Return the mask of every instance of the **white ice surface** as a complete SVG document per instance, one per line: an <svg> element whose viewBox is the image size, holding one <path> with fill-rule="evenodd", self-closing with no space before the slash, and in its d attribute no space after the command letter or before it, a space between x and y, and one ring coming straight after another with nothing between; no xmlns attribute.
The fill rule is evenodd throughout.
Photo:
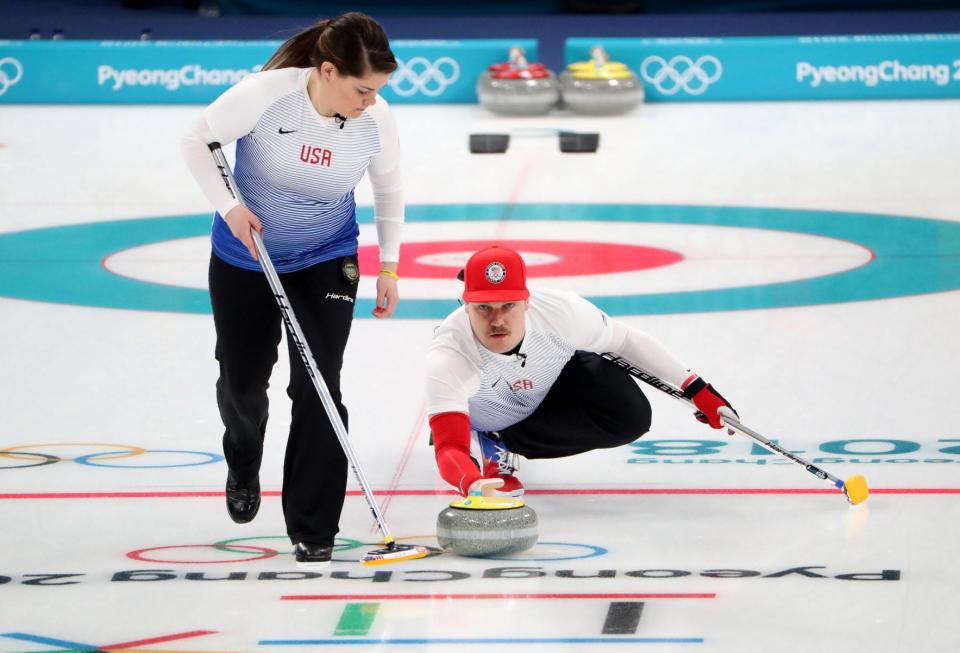
<svg viewBox="0 0 960 653"><path fill-rule="evenodd" d="M754 451L749 441L708 430L668 398L650 393L655 423L642 443L683 446L663 440L718 440L715 453L649 456L628 446L555 461L523 461L520 473L541 520L541 545L508 561L437 557L386 567L378 578L352 561L363 547L343 551L322 578L295 580L259 579L262 572L294 572L278 499L288 410L285 354L275 369L262 480L267 496L257 521L245 527L229 522L222 505L223 464L151 469L143 466L188 463L219 452L221 429L214 396L213 326L209 316L93 308L0 298L0 448L36 454L0 456L0 653L101 647L158 638L123 650L220 651L317 650L334 644L269 645L269 640L384 640L349 650L562 649L672 651L806 651L826 648L880 653L958 650L960 644L957 549L956 453L940 451L960 444L953 371L960 356L960 294L950 292L885 300L780 309L621 318L655 335L732 399L747 424L805 456L840 458L825 467L841 478L863 473L876 493L862 506L849 507L838 494L795 493L830 488L795 465ZM959 102L651 104L626 117L599 120L563 115L537 119L495 120L478 107L395 106L403 143L406 196L411 204L538 202L674 204L794 208L957 220L960 136L955 124ZM0 108L0 233L79 223L205 213L209 208L178 159L178 138L199 107L6 107ZM355 446L397 536L432 545L436 514L448 500L427 445L421 371L434 320L355 320L342 377ZM864 264L869 257L860 246L818 237L727 228L605 224L602 240L676 249L687 257L676 265L644 272L537 280L595 294L629 293L640 283L651 293L821 276ZM107 262L111 271L156 282L203 288L207 249L203 239L184 239L118 253ZM561 156L550 138L514 138L507 156L470 157L467 133L558 126L602 132L596 156ZM408 239L536 238L544 223L409 224ZM368 512L352 481L340 532L348 540L375 543ZM642 617L634 635L602 635L610 603L643 601ZM364 635L334 635L347 604L380 604ZM402 280L405 297L455 297L456 281ZM236 537L268 550L263 561L229 562L248 554L213 550L211 543ZM598 240L596 223L551 223L549 238ZM393 644L398 639L511 639L503 644ZM122 571L169 570L171 580L113 581ZM140 447L153 453L88 459L118 467L82 465L83 456ZM702 638L702 643L611 643L625 637ZM513 594L514 598L424 598L436 594ZM866 440L837 455L819 447L843 440ZM711 578L711 569L758 572L743 578ZM844 579L887 569L899 580ZM42 456L64 458L53 465L15 469ZM324 600L281 600L288 595L346 595ZM661 593L714 595L708 598L650 598ZM890 455L890 439L918 448ZM191 580L187 573L220 578L246 573L238 580ZM128 557L149 548L156 563ZM770 494L727 494L739 490L771 490ZM371 203L366 181L357 200ZM919 487L935 494L904 494Z"/></svg>

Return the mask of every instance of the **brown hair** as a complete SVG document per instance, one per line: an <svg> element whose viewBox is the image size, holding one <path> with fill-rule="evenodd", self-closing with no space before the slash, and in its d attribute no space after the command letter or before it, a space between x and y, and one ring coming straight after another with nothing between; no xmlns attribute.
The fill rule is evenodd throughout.
<svg viewBox="0 0 960 653"><path fill-rule="evenodd" d="M363 77L371 71L379 73L392 73L397 67L397 62L390 48L385 31L373 18L358 12L349 12L332 19L321 21L284 42L264 66L264 70L292 67L319 67L325 61L332 62L341 76Z"/></svg>

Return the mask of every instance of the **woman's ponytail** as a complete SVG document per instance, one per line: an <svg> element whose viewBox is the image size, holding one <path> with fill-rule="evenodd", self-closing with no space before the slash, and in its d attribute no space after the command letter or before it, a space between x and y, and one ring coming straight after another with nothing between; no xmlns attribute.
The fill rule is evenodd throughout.
<svg viewBox="0 0 960 653"><path fill-rule="evenodd" d="M305 68L311 66L317 68L325 61L331 62L342 76L364 77L371 71L379 73L392 73L397 67L397 62L390 48L385 31L373 18L358 12L350 12L334 18L321 21L284 42L268 61L262 70L267 70L291 67Z"/></svg>
<svg viewBox="0 0 960 653"><path fill-rule="evenodd" d="M314 58L314 54L324 33L333 21L331 18L321 21L307 29L290 38L281 45L264 66L262 70L267 70L293 67L302 68L311 66Z"/></svg>

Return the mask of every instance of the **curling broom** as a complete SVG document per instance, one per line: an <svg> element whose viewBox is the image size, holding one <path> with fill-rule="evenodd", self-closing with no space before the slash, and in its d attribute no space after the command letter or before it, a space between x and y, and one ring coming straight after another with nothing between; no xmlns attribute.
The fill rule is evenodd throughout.
<svg viewBox="0 0 960 653"><path fill-rule="evenodd" d="M319 371L311 351L294 313L260 235L256 230L251 230L259 260L278 304L290 336L300 354L355 477L384 537L383 547L367 552L360 560L361 565L377 565L426 557L430 552L427 547L414 545L401 545L396 543L386 523L350 443L346 429L333 401L325 381ZM208 145L227 188L238 201L244 203L219 143L214 142Z"/></svg>
<svg viewBox="0 0 960 653"><path fill-rule="evenodd" d="M869 497L869 489L864 475L854 475L844 481L781 447L758 433L740 423L737 419L723 416L722 420L725 425L754 439L767 449L803 466L807 471L821 479L828 481L843 492L849 502L854 505L864 502ZM636 378L696 409L695 405L677 388L614 354L608 352L600 355L605 359L623 369Z"/></svg>

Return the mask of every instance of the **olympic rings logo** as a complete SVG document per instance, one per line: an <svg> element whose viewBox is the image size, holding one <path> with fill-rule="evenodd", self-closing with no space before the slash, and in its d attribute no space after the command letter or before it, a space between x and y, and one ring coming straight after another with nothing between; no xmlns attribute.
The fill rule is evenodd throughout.
<svg viewBox="0 0 960 653"><path fill-rule="evenodd" d="M429 97L437 97L443 94L447 88L458 80L460 76L460 67L457 61L450 57L444 56L433 61L421 56L416 56L406 61L398 59L398 67L391 77L389 84L395 93L402 97L410 97L420 93Z"/></svg>
<svg viewBox="0 0 960 653"><path fill-rule="evenodd" d="M576 543L538 541L533 549L524 553L500 557L493 555L483 556L482 559L493 560L522 560L526 562L544 562L583 559L602 556L608 554L608 549L596 545ZM557 550L565 548L571 549L570 553L563 553Z"/></svg>
<svg viewBox="0 0 960 653"><path fill-rule="evenodd" d="M227 564L267 560L282 554L271 546L262 546L264 540L281 540L289 544L289 539L285 536L263 536L226 539L210 544L195 544L162 546L139 549L125 554L128 558L142 562L166 564ZM359 562L360 555L343 557L343 553L369 546L376 546L381 543L367 543L348 538L336 537L334 545L332 562ZM208 554L212 551L221 554L235 554L231 558L209 559L200 554L201 559L184 559L161 552L161 551L186 550L200 551ZM442 550L432 547L427 547L430 551L427 557L440 555ZM287 554L292 555L292 546ZM248 544L255 541L260 544Z"/></svg>
<svg viewBox="0 0 960 653"><path fill-rule="evenodd" d="M265 536L227 539L210 544L194 544L159 546L134 550L126 554L128 558L141 562L164 564L226 564L261 561L273 558L282 553L273 546L264 546L264 540L280 540L285 543L289 541L286 536ZM532 562L560 561L598 557L608 554L607 548L588 544L561 542L538 542L534 550L517 556L484 556L479 559ZM347 553L363 547L376 546L380 543L365 543L355 539L336 537L334 545L332 562L359 562L359 556ZM443 550L433 547L426 547L430 552L427 557L441 555ZM192 551L183 557L167 552L174 551ZM223 554L233 555L226 558L221 557L207 558L211 554L219 556ZM416 536L402 539L425 539L420 536ZM285 553L292 555L292 549Z"/></svg>
<svg viewBox="0 0 960 653"><path fill-rule="evenodd" d="M0 449L0 470L9 469L19 469L44 466L64 461L70 461L87 466L96 467L131 469L154 469L198 466L216 463L224 459L221 455L200 451L170 450L149 450L133 445L83 442L79 443L52 443L21 445ZM155 458L169 455L195 457L200 459L186 462L172 463L162 463L158 461L138 462L114 462L133 458L137 459L149 455ZM72 457L68 457L45 452L50 449L77 448L82 447L102 448L106 450ZM15 461L3 465L4 461Z"/></svg>
<svg viewBox="0 0 960 653"><path fill-rule="evenodd" d="M713 55L704 55L694 61L689 57L682 55L676 56L667 61L662 57L654 55L646 58L641 65L641 74L643 79L652 84L664 95L672 95L682 90L691 95L702 95L711 84L719 80L723 73L721 62Z"/></svg>
<svg viewBox="0 0 960 653"><path fill-rule="evenodd" d="M0 95L2 95L7 91L9 87L19 82L23 75L23 69L22 65L18 60L11 57L5 57L0 60Z"/></svg>

